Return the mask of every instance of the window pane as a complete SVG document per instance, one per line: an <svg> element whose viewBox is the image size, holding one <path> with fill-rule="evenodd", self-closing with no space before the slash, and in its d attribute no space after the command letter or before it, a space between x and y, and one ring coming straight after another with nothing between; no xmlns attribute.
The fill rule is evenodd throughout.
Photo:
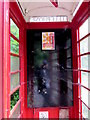
<svg viewBox="0 0 90 120"><path fill-rule="evenodd" d="M19 99L19 89L15 91L11 96L10 105L10 109L14 109L13 108Z"/></svg>
<svg viewBox="0 0 90 120"><path fill-rule="evenodd" d="M20 114L20 104L19 104L16 109L13 113L11 117L9 118L18 118Z"/></svg>
<svg viewBox="0 0 90 120"><path fill-rule="evenodd" d="M86 38L80 42L80 54L82 54L88 52L88 37Z"/></svg>
<svg viewBox="0 0 90 120"><path fill-rule="evenodd" d="M88 88L88 77L90 76L89 73L90 75L90 73L85 72L81 72L81 84L86 87ZM88 76L88 75L89 75L89 76Z"/></svg>
<svg viewBox="0 0 90 120"><path fill-rule="evenodd" d="M79 30L81 31L79 31L80 33L80 40L82 38L89 33L88 28L89 27L88 24L88 18L81 26Z"/></svg>
<svg viewBox="0 0 90 120"><path fill-rule="evenodd" d="M67 70L67 80L68 78L71 82L72 81L72 77L73 73L72 70L68 69Z"/></svg>
<svg viewBox="0 0 90 120"><path fill-rule="evenodd" d="M72 47L71 46L71 40L69 38L66 43L66 48Z"/></svg>
<svg viewBox="0 0 90 120"><path fill-rule="evenodd" d="M71 59L67 59L67 68L71 68Z"/></svg>
<svg viewBox="0 0 90 120"><path fill-rule="evenodd" d="M88 55L83 55L85 56L81 56L81 69L88 70Z"/></svg>
<svg viewBox="0 0 90 120"><path fill-rule="evenodd" d="M11 90L11 91L19 85L19 73L15 73L17 74L12 74L11 77L10 82L11 86L10 84Z"/></svg>
<svg viewBox="0 0 90 120"><path fill-rule="evenodd" d="M71 48L67 50L67 57L71 57Z"/></svg>
<svg viewBox="0 0 90 120"><path fill-rule="evenodd" d="M88 106L88 90L83 87L81 87L81 98L84 103Z"/></svg>
<svg viewBox="0 0 90 120"><path fill-rule="evenodd" d="M82 103L82 114L84 118L88 118L88 113L89 111L87 107Z"/></svg>
<svg viewBox="0 0 90 120"><path fill-rule="evenodd" d="M12 56L10 57L11 59L11 72L14 71L20 70L19 69L19 57Z"/></svg>
<svg viewBox="0 0 90 120"><path fill-rule="evenodd" d="M14 23L12 19L10 19L10 30L13 35L17 38L19 39L19 29L15 23Z"/></svg>
<svg viewBox="0 0 90 120"><path fill-rule="evenodd" d="M11 52L17 54L19 54L19 43L11 37L10 39L11 39L10 43L11 41L10 47L11 45Z"/></svg>

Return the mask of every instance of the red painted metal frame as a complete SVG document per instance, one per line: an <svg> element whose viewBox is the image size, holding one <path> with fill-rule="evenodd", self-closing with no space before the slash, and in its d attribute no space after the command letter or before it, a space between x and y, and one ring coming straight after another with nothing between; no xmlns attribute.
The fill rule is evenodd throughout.
<svg viewBox="0 0 90 120"><path fill-rule="evenodd" d="M9 104L10 99L9 95L10 85L9 86L10 81L10 77L8 73L9 73L10 69L9 65L10 66L9 60L10 62L9 53L9 48L10 50L9 41L9 2L4 2L3 5L3 12L4 10L3 15L3 23L2 21L3 29L3 66L4 64L3 69L3 117L6 118L9 116L10 108L10 102Z"/></svg>
<svg viewBox="0 0 90 120"><path fill-rule="evenodd" d="M33 23L28 22L30 23L27 23L27 24L26 28L29 29L55 29L66 28L70 28L70 22L50 22L36 23L31 22Z"/></svg>
<svg viewBox="0 0 90 120"><path fill-rule="evenodd" d="M3 20L3 4L4 3L0 2L0 119L2 119L3 115L3 98L2 100L3 96L3 92L2 94L3 90L2 92L3 86L3 84L2 81L3 83L2 78L2 46L3 34L2 35L3 28L2 30L3 26L2 24Z"/></svg>
<svg viewBox="0 0 90 120"><path fill-rule="evenodd" d="M78 38L77 45L79 50L79 54L77 54L77 59L79 60L78 64L79 62L79 67L78 65L79 69L78 73L79 73L78 79L80 79L80 83L79 87L78 91L79 89L79 93L80 99L79 97L80 107L79 105L80 109L79 107L80 111L80 117L83 118L82 111L82 101L84 105L87 106L82 100L81 99L81 87L83 87L87 89L88 90L90 90L90 89L86 88L86 87L81 85L81 71L88 72L90 72L89 70L81 70L81 56L87 55L90 54L90 52L88 52L84 54L80 54L80 42L90 35L90 33L85 36L81 39L80 40L79 32L79 28L85 21L90 15L89 12L89 4L90 4L88 1L87 3L83 3L81 7L81 8L85 10L82 11L84 11L83 15L81 15L79 19L80 19L78 23L75 27L78 31ZM87 7L86 9L84 6L85 4ZM87 108L88 108L89 107L87 107Z"/></svg>
<svg viewBox="0 0 90 120"><path fill-rule="evenodd" d="M10 34L9 35L10 31L10 19L8 18L12 18L15 22L20 28L20 37L21 35L20 39L21 43L24 43L24 39L23 37L25 25L25 22L19 9L17 4L12 2L13 3L5 2L7 1L3 2L2 1L3 7L1 7L1 3L0 1L0 6L3 12L0 13L4 13L1 15L3 15L1 21L2 19L2 24L0 20L1 25L3 25L3 29L4 30L0 29L1 30L3 31L3 35L1 38L0 36L1 40L3 36L3 40L0 41L3 41L3 113L3 118L7 118L11 117L9 116L11 112L10 111L10 96L14 91L10 93L10 55L17 56L19 57L20 56L12 53L10 53ZM22 61L20 67L21 65L21 71L18 71L21 75L20 80L22 84L24 80L24 73L23 75L24 71L24 57L23 59L24 53L24 44L21 44L20 47L20 52L21 56L20 57L20 61ZM23 106L24 100L24 86L25 85L21 84L20 89L20 94L21 108L23 112L24 110ZM11 72L11 74L15 74L17 71L14 72ZM14 38L19 42L12 34L11 36ZM22 112L20 116L21 118L22 116ZM14 11L17 9L18 12ZM2 82L1 79L0 82ZM2 109L2 106L1 108L0 110ZM9 15L10 12L10 17ZM0 56L2 59L1 55ZM2 111L0 111L1 112L2 114ZM0 52L1 54L1 50ZM2 95L1 93L0 95Z"/></svg>
<svg viewBox="0 0 90 120"><path fill-rule="evenodd" d="M59 116L59 108L47 108L33 109L27 108L27 52L26 47L27 49L26 42L26 29L50 29L71 28L72 30L72 39L73 63L73 68L76 69L78 68L77 61L78 60L77 53L77 37L76 39L77 34L76 31L79 26L85 21L88 16L89 11L88 10L88 3L83 3L77 13L72 22L72 23L67 22L63 22L57 23L59 22L53 23L27 23L27 26L24 19L22 15L16 2L15 3L11 2L13 3L10 3L10 8L8 3L4 3L4 19L3 23L4 27L3 46L3 66L4 64L3 71L3 103L4 111L3 109L4 117L8 117L10 113L10 99L8 95L9 95L10 87L7 83L8 80L10 84L10 75L8 74L10 70L9 70L10 68L6 66L10 66L9 53L10 46L7 45L11 44L9 42L9 21L6 21L7 19L9 20L9 16L7 16L7 15L10 10L10 16L19 27L20 29L20 39L21 43L20 48L20 58L21 64L20 62L21 72L21 76L20 80L21 84L20 90L21 106L21 113L20 117L27 118L33 118L33 114L37 119L39 116L39 112L36 112L36 110L40 111L47 110L49 111L49 116L52 118L58 118ZM69 108L69 117L72 118L79 118L79 108L78 91L78 86L74 86L74 106ZM74 84L78 82L78 75L77 71L74 71L73 76L74 80ZM8 90L6 93L6 89Z"/></svg>
<svg viewBox="0 0 90 120"><path fill-rule="evenodd" d="M87 34L87 35L77 41L77 42L81 42L81 41L89 36L90 36L90 33Z"/></svg>
<svg viewBox="0 0 90 120"><path fill-rule="evenodd" d="M56 3L55 0L50 0L51 3L56 7L58 7L58 0L56 0Z"/></svg>
<svg viewBox="0 0 90 120"><path fill-rule="evenodd" d="M20 31L19 34L19 41L18 42L20 43L19 50L20 48L19 54L20 52L20 92L21 106L21 113L19 117L24 118L25 118L28 116L26 115L28 110L27 110L26 95L27 94L26 89L27 89L26 86L27 80L26 82L25 73L25 65L26 67L25 62L25 58L26 60L25 55L25 45L24 44L26 39L25 36L26 38L25 33L26 23L22 15L18 6L16 2L13 3L12 1L10 4L10 16L14 21L16 24L17 25L18 25ZM30 113L29 114L30 116Z"/></svg>
<svg viewBox="0 0 90 120"><path fill-rule="evenodd" d="M11 33L10 32L10 36L18 42L21 42Z"/></svg>

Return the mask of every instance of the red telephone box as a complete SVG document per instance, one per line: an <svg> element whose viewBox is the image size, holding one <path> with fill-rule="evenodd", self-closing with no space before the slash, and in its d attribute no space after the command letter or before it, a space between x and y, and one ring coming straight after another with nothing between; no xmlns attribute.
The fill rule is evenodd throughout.
<svg viewBox="0 0 90 120"><path fill-rule="evenodd" d="M22 7L19 2L13 1L15 2L4 1L0 3L0 24L1 22L0 31L0 49L0 67L1 65L0 72L0 89L1 87L0 96L1 96L0 103L1 106L0 111L0 118L35 118L39 119L41 115L41 118L49 118L47 119L55 118L59 119L60 118L76 119L83 118L90 118L90 107L88 102L89 100L90 85L89 85L89 75L90 71L89 66L89 53L90 55L89 47L87 51L85 47L86 46L81 46L83 41L85 44L88 38L88 43L85 45L87 46L89 45L90 31L82 33L82 29L88 24L87 28L89 28L89 24L90 14L89 15L90 7L90 2L88 1L83 1L81 5L74 17L73 16L72 22L67 21L55 22L26 22L23 16L22 9ZM30 30L41 30L45 32L47 32L44 30L48 30L48 32L52 32L55 30L59 30L60 29L70 29L71 31L72 47L72 54L73 74L72 72L73 78L73 105L71 106L63 106L49 107L51 106L35 108L37 107L28 107L27 84L28 73L27 72L27 62L28 64L27 55L27 31ZM85 101L84 97L84 90L88 96L88 100ZM88 82L87 84L84 84L84 82L83 78L86 77L83 75L87 75L88 77L85 78ZM83 64L84 59L88 62L88 66L84 66L84 62ZM82 47L85 49L82 52ZM32 99L32 95L31 97L30 99ZM31 93L32 94L32 90Z"/></svg>

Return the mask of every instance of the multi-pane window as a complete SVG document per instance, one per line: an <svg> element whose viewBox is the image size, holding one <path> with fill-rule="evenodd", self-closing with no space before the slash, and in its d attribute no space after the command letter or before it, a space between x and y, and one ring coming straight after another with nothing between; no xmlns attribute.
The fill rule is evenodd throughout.
<svg viewBox="0 0 90 120"><path fill-rule="evenodd" d="M78 80L79 85L80 83L79 92L79 105L80 103L79 107L80 117L87 118L89 118L90 120L90 103L89 105L90 97L89 99L90 95L90 47L89 49L90 41L90 35L89 24L90 16L79 28L77 31L78 35L77 33L78 37L77 45L78 51L78 68L79 72L77 73L79 73Z"/></svg>
<svg viewBox="0 0 90 120"><path fill-rule="evenodd" d="M19 43L20 45L19 41L20 43L19 36L19 29L17 25L16 25L12 19L10 19L10 111L11 109L10 114L10 118L19 118L20 114L20 93L19 95L20 91L20 62L19 47Z"/></svg>

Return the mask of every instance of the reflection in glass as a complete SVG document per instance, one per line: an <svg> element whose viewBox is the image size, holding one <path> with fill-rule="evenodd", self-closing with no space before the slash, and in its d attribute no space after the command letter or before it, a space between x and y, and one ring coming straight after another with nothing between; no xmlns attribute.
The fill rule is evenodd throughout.
<svg viewBox="0 0 90 120"><path fill-rule="evenodd" d="M19 54L19 43L11 37L10 39L10 43L11 49L10 48L11 53Z"/></svg>
<svg viewBox="0 0 90 120"><path fill-rule="evenodd" d="M66 43L66 48L70 48L71 46L71 40L69 38Z"/></svg>
<svg viewBox="0 0 90 120"><path fill-rule="evenodd" d="M81 69L86 70L88 70L88 55L83 55L85 56L81 56Z"/></svg>
<svg viewBox="0 0 90 120"><path fill-rule="evenodd" d="M19 29L12 19L10 19L10 31L15 37L19 39Z"/></svg>
<svg viewBox="0 0 90 120"><path fill-rule="evenodd" d="M82 103L82 114L84 118L88 118L89 113L88 115L88 113L89 111L87 107Z"/></svg>
<svg viewBox="0 0 90 120"><path fill-rule="evenodd" d="M67 68L71 68L71 59L67 59Z"/></svg>
<svg viewBox="0 0 90 120"><path fill-rule="evenodd" d="M10 109L14 109L13 108L16 104L19 99L19 89L15 91L10 97L11 97L10 104Z"/></svg>
<svg viewBox="0 0 90 120"><path fill-rule="evenodd" d="M10 78L10 83L11 85L10 84L11 88L10 89L11 91L19 85L19 73L15 73L17 74L12 74Z"/></svg>
<svg viewBox="0 0 90 120"><path fill-rule="evenodd" d="M82 38L89 33L88 26L89 26L88 22L89 24L88 18L81 26L79 30L80 34L80 40Z"/></svg>
<svg viewBox="0 0 90 120"><path fill-rule="evenodd" d="M72 57L69 58L71 59L67 59L67 55L66 44L69 48L71 45L71 36L68 37L63 34L65 32L67 33L65 30L61 30L60 28L59 32L57 29L56 32L54 29L53 33L55 31L55 41L56 45L55 46L55 50L45 50L45 51L40 48L42 48L42 31L37 31L31 30L27 32L27 103L28 107L32 108L45 107L50 107L67 106L72 106L73 104L73 84L72 86L73 80L72 76L73 70L71 69L72 67ZM72 31L68 31L68 36L69 35L71 35L70 32ZM69 53L71 57L71 50L70 49ZM70 67L68 70L67 63L68 60L68 66ZM46 30L43 32L47 32ZM65 37L65 39L61 39ZM68 43L67 41L68 39Z"/></svg>
<svg viewBox="0 0 90 120"><path fill-rule="evenodd" d="M10 60L11 58L11 62L10 62L11 64L10 68L11 70L12 71L10 72L19 70L19 57L16 57L11 55Z"/></svg>
<svg viewBox="0 0 90 120"><path fill-rule="evenodd" d="M67 57L71 57L71 49L70 47L67 51Z"/></svg>
<svg viewBox="0 0 90 120"><path fill-rule="evenodd" d="M20 114L20 104L19 104L16 109L13 113L10 118L18 118Z"/></svg>
<svg viewBox="0 0 90 120"><path fill-rule="evenodd" d="M83 87L81 87L81 98L84 103L88 106L88 90Z"/></svg>
<svg viewBox="0 0 90 120"><path fill-rule="evenodd" d="M86 72L82 72L81 70L81 84L86 87L88 88L88 74L90 74L90 73Z"/></svg>
<svg viewBox="0 0 90 120"><path fill-rule="evenodd" d="M86 38L80 42L80 54L87 53L88 51L88 37Z"/></svg>

